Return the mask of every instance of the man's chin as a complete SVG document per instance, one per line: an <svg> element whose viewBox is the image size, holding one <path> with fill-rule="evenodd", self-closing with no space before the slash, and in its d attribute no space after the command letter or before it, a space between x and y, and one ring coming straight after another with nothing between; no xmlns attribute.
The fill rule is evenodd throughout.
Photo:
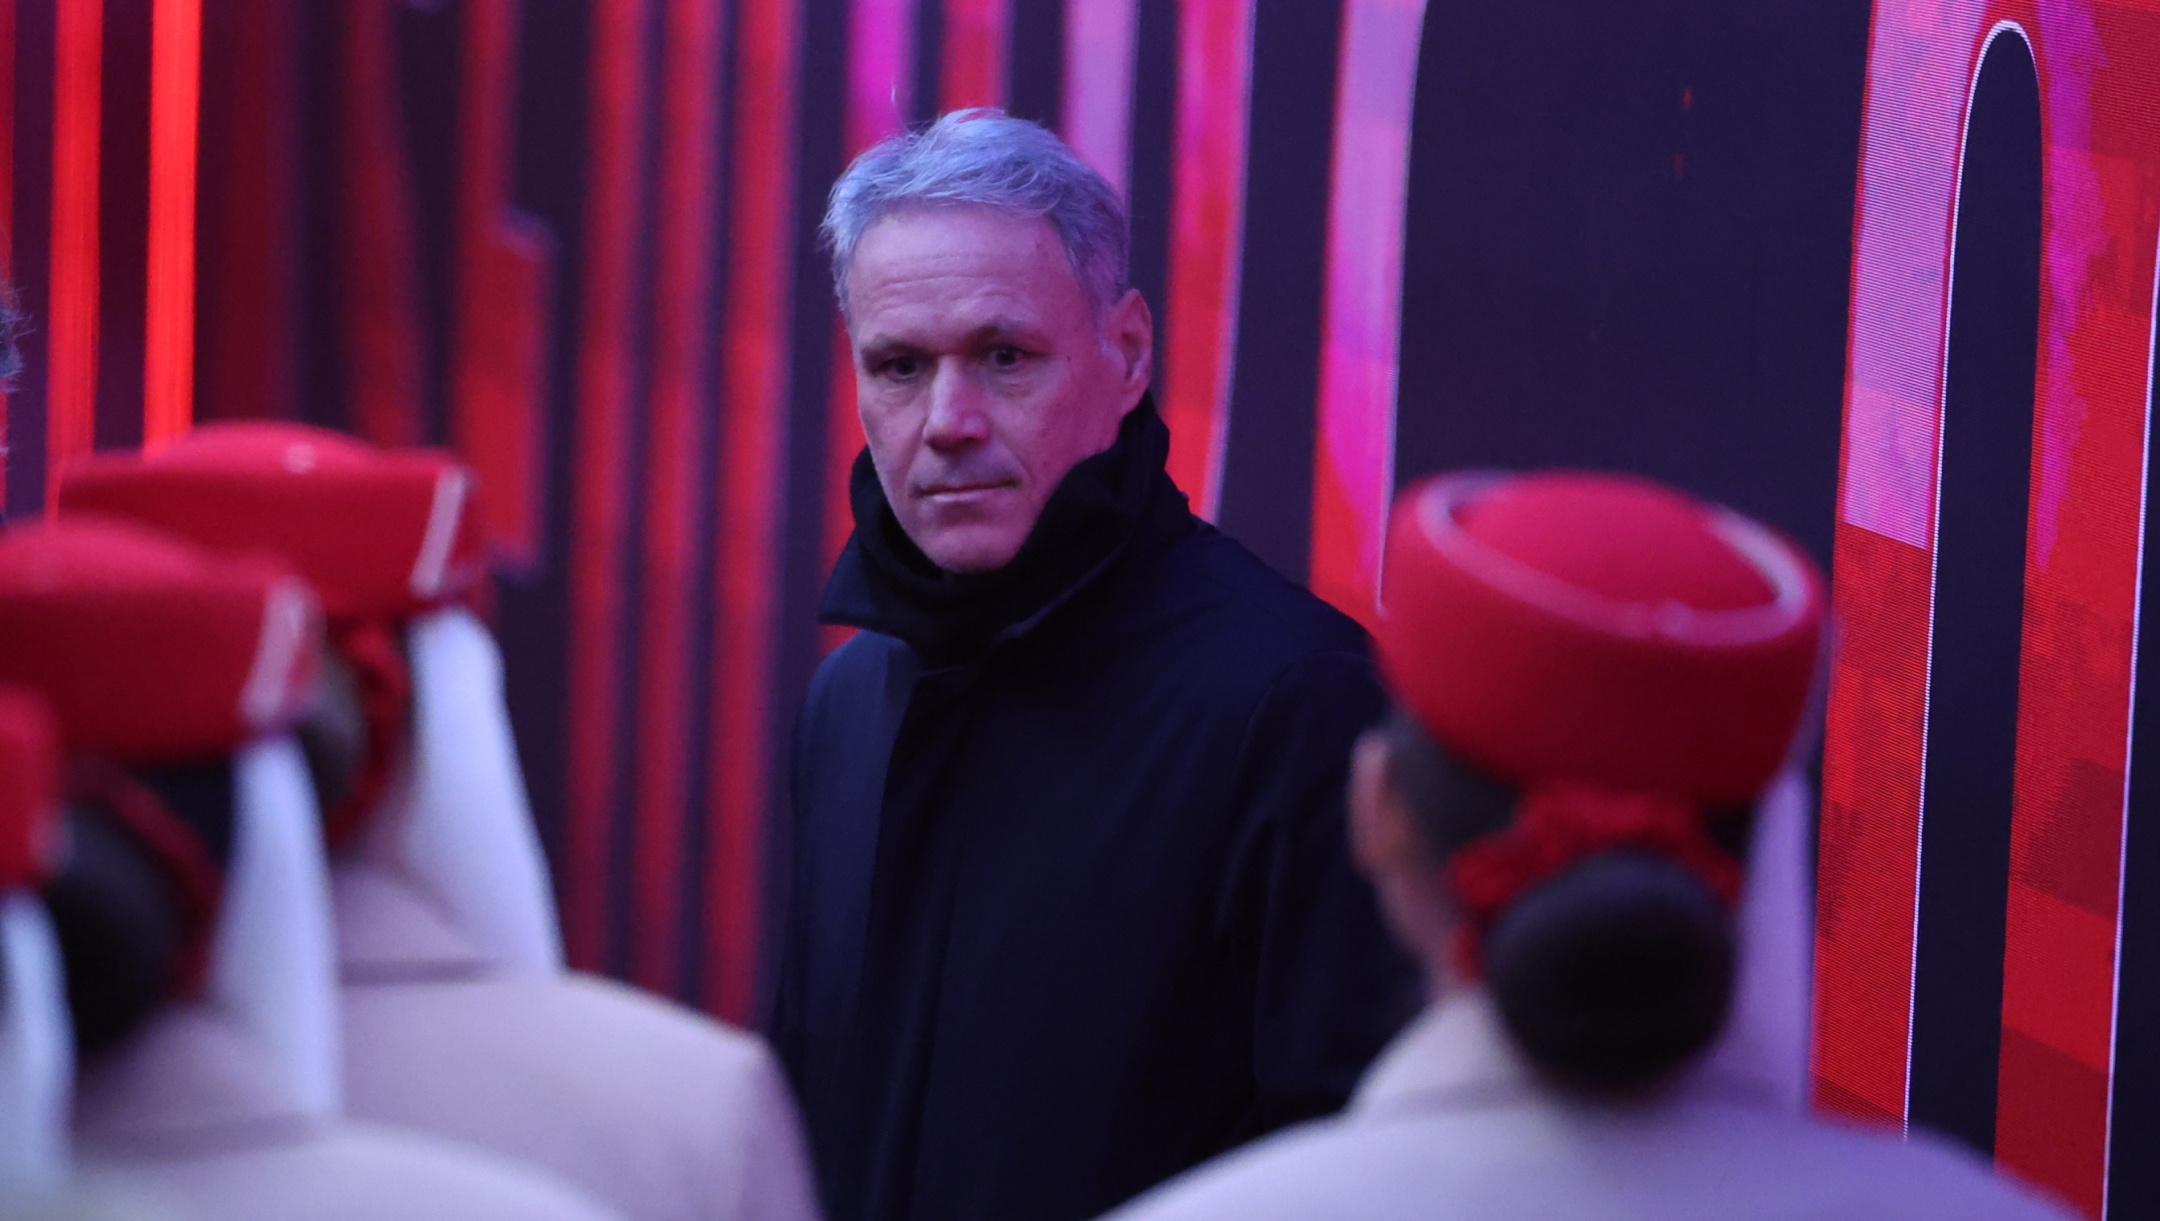
<svg viewBox="0 0 2160 1221"><path fill-rule="evenodd" d="M1013 537L1009 532L977 528L962 528L939 532L927 541L918 539L917 543L927 557L942 570L959 575L980 575L996 571L1008 565L1016 556L1024 537Z"/></svg>

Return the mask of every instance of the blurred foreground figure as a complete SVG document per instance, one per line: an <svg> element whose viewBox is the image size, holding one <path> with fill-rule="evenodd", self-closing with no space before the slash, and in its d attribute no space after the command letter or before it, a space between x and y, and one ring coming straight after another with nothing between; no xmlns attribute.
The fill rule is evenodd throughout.
<svg viewBox="0 0 2160 1221"><path fill-rule="evenodd" d="M48 914L35 891L49 879L59 856L59 743L46 706L34 696L16 689L0 689L0 1212L56 1198L70 1173L67 1126L73 1067L73 1049L59 949Z"/></svg>
<svg viewBox="0 0 2160 1221"><path fill-rule="evenodd" d="M1917 1133L1911 1142L1804 1118L1792 1077L1795 1023L1748 1011L1749 956L1787 942L1742 923L1785 918L1756 891L1788 886L1795 866L1793 781L1779 776L1802 720L1822 629L1823 589L1806 557L1757 524L1648 483L1603 475L1444 476L1403 497L1390 530L1381 650L1399 712L1358 744L1350 796L1356 857L1378 886L1397 936L1425 962L1437 1002L1370 1072L1345 1116L1285 1134L1194 1172L1117 1214L1124 1221L1482 1218L2031 1219L2061 1215L1992 1176L1980 1160ZM1764 988L1790 995L1797 973L1781 962Z"/></svg>
<svg viewBox="0 0 2160 1221"><path fill-rule="evenodd" d="M1416 1008L1414 969L1387 940L1371 890L1349 867L1341 793L1351 742L1385 710L1360 628L1194 516L1164 467L1171 437L1149 397L1153 328L1147 305L1127 284L1128 221L1115 191L1042 127L990 113L965 111L871 149L835 185L826 220L869 444L852 473L853 532L827 587L821 619L864 629L820 667L799 722L793 760L793 880L772 1032L801 1094L828 1207L838 1221L1079 1221L1254 1135L1339 1108L1370 1059Z"/></svg>
<svg viewBox="0 0 2160 1221"><path fill-rule="evenodd" d="M129 516L223 553L269 553L297 567L321 593L329 625L325 680L301 726L331 848L348 1100L355 1116L455 1137L553 1170L640 1221L801 1221L816 1214L793 1103L776 1063L756 1038L599 978L563 971L557 920L511 737L495 640L468 606L486 578L470 472L442 453L381 451L334 432L289 424L206 425L152 457L104 456L80 465L62 482L62 511Z"/></svg>
<svg viewBox="0 0 2160 1221"><path fill-rule="evenodd" d="M68 849L47 893L59 934L82 1065L72 1120L76 1153L85 1176L138 1197L180 1221L412 1218L597 1221L616 1215L523 1166L445 1143L343 1121L334 967L319 819L300 752L287 733L312 679L321 635L315 600L296 576L263 560L223 562L131 525L82 520L0 533L0 681L31 687L50 702L70 756Z"/></svg>
<svg viewBox="0 0 2160 1221"><path fill-rule="evenodd" d="M38 889L57 884L60 868L81 872L80 852L61 823L61 747L47 704L24 688L0 687L0 1221L166 1221L169 1214L123 1193L85 1188L72 1173L69 1127L74 1067L74 1044L59 940Z"/></svg>

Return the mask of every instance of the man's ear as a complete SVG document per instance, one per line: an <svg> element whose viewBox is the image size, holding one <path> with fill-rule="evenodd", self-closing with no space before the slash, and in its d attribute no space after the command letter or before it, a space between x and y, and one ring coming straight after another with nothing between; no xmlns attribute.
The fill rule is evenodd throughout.
<svg viewBox="0 0 2160 1221"><path fill-rule="evenodd" d="M1391 774L1389 743L1381 732L1373 730L1362 735L1355 746L1350 772L1348 796L1349 827L1353 856L1360 871L1373 882L1406 871L1425 869L1429 856Z"/></svg>
<svg viewBox="0 0 2160 1221"><path fill-rule="evenodd" d="M1123 372L1120 397L1124 410L1131 410L1145 393L1152 379L1153 331L1152 314L1138 289L1129 289L1111 311L1105 323L1105 338L1120 363Z"/></svg>

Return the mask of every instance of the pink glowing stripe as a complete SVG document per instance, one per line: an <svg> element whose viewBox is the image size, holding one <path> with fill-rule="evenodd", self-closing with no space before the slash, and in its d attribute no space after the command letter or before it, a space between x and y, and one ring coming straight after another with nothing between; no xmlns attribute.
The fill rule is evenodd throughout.
<svg viewBox="0 0 2160 1221"><path fill-rule="evenodd" d="M1856 231L1841 507L1841 519L1916 547L1931 548L1937 439L1948 303L1948 248L1961 148L1960 134L1979 46L1988 28L1986 5L1969 3L1914 9L1890 4L1878 17L1871 60L1859 190L1861 223Z"/></svg>
<svg viewBox="0 0 2160 1221"><path fill-rule="evenodd" d="M914 29L917 17L915 0L854 0L850 6L848 104L845 120L846 156L851 159L877 141L902 129L911 106L914 75Z"/></svg>
<svg viewBox="0 0 2160 1221"><path fill-rule="evenodd" d="M1127 189L1137 0L1066 0L1061 111L1064 140L1123 195Z"/></svg>
<svg viewBox="0 0 2160 1221"><path fill-rule="evenodd" d="M1352 0L1345 9L1331 183L1320 385L1317 415L1310 585L1317 594L1369 625L1376 615L1388 506L1392 497L1404 229L1413 102L1424 0Z"/></svg>
<svg viewBox="0 0 2160 1221"><path fill-rule="evenodd" d="M144 445L154 448L186 432L193 418L197 156L200 109L202 0L156 0L152 17L151 147L145 360Z"/></svg>
<svg viewBox="0 0 2160 1221"><path fill-rule="evenodd" d="M1228 436L1232 362L1235 346L1248 124L1252 18L1252 0L1186 0L1181 6L1171 255L1166 307L1164 416L1171 430L1170 474L1203 516L1213 519L1219 504L1222 464Z"/></svg>

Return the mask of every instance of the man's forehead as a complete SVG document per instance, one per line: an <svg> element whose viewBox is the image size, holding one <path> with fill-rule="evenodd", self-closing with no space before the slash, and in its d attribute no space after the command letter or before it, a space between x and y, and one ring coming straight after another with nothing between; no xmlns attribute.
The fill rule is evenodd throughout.
<svg viewBox="0 0 2160 1221"><path fill-rule="evenodd" d="M1088 303L1055 231L1047 222L975 208L914 209L878 221L857 245L846 282L851 315L859 322L878 314L928 315L948 324L966 316L965 326L972 329L1002 317L1029 324Z"/></svg>

